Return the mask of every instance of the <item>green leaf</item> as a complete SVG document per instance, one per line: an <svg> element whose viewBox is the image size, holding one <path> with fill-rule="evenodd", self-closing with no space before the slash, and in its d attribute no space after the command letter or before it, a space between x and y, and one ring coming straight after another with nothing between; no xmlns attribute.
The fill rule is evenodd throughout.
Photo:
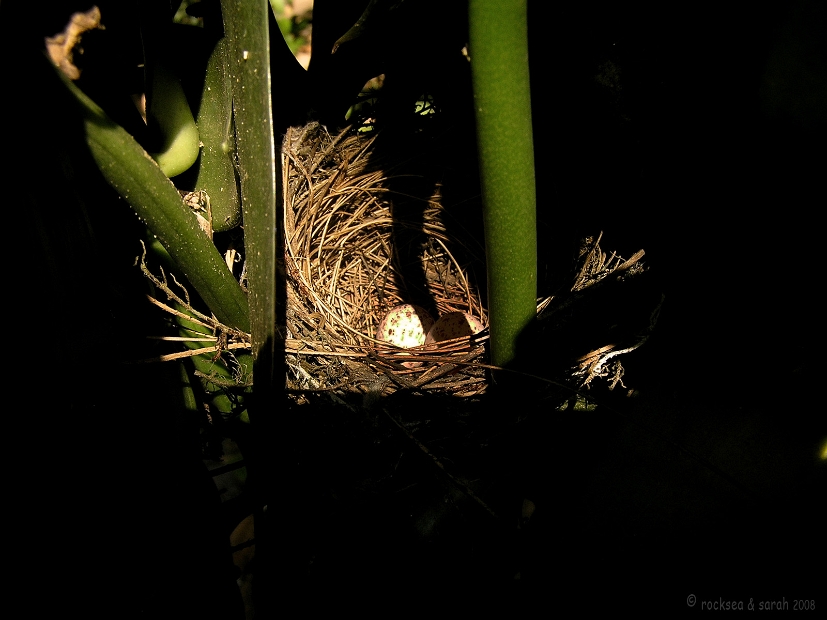
<svg viewBox="0 0 827 620"><path fill-rule="evenodd" d="M232 89L227 60L229 45L226 38L221 38L217 43L209 58L197 122L202 144L196 188L207 192L210 202L213 231L220 232L237 227L241 222L241 206L234 164L232 159L234 150L234 137L232 131Z"/></svg>
<svg viewBox="0 0 827 620"><path fill-rule="evenodd" d="M255 386L259 395L273 385L275 368L276 334L276 185L276 164L271 93L269 26L269 5L267 0L244 1L222 0L226 38L230 43L229 64L233 89L233 108L236 132L236 149L241 189L250 309L252 346L255 363Z"/></svg>
<svg viewBox="0 0 827 620"><path fill-rule="evenodd" d="M121 127L112 121L96 104L71 82L63 80L74 95L83 118L87 142L93 157L105 178L134 210L167 250L178 267L217 318L226 325L249 332L249 317L246 297L213 244L200 228L196 220L174 186L144 149ZM57 79L57 70L50 72Z"/></svg>
<svg viewBox="0 0 827 620"><path fill-rule="evenodd" d="M158 126L163 137L163 142L159 151L151 154L166 176L173 177L185 172L195 163L199 153L199 133L182 87L177 77L161 63L156 63L153 73L152 97L147 112L149 120Z"/></svg>

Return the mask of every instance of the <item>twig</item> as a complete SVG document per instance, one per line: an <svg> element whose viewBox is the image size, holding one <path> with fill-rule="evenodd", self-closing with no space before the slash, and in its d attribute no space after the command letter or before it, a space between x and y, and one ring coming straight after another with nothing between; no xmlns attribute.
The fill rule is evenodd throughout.
<svg viewBox="0 0 827 620"><path fill-rule="evenodd" d="M222 346L207 347L159 356L158 357L139 360L133 363L153 363L171 361L208 353L220 352L225 350L248 349L251 347L250 343L245 343L232 343Z"/></svg>

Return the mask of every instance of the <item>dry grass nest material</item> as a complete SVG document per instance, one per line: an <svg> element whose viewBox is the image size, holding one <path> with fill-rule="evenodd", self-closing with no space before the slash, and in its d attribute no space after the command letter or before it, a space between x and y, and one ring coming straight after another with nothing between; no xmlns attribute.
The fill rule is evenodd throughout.
<svg viewBox="0 0 827 620"><path fill-rule="evenodd" d="M447 232L438 183L428 197L400 194L393 182L410 175L411 153L394 156L382 146L382 132L361 133L350 127L334 137L316 123L288 131L283 145L285 260L287 282L287 348L291 387L298 389L316 389L334 386L360 391L387 392L401 387L442 390L467 397L485 390L485 371L480 365L488 330L477 335L410 349L396 349L374 338L379 322L392 307L424 298L429 300L432 312L440 315L456 311L468 312L486 324L484 305L469 273L483 264L462 240ZM401 364L415 360L421 365L409 369ZM456 258L458 247L463 258L463 264ZM423 282L426 291L411 282Z"/></svg>

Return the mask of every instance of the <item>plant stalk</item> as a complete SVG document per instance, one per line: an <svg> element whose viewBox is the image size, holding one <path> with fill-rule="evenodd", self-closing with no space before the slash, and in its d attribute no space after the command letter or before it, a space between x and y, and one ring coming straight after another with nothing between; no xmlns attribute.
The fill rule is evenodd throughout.
<svg viewBox="0 0 827 620"><path fill-rule="evenodd" d="M479 153L487 265L491 360L495 366L506 366L515 359L517 337L536 315L537 275L536 196L528 60L527 25L527 0L469 0L469 41Z"/></svg>

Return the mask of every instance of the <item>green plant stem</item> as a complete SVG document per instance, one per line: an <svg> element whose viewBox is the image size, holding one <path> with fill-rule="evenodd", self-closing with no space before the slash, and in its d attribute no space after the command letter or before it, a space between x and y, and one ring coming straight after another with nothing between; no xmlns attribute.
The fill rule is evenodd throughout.
<svg viewBox="0 0 827 620"><path fill-rule="evenodd" d="M236 151L239 168L247 266L255 387L259 397L269 391L274 382L274 363L276 347L276 171L271 92L268 0L240 1L222 0L226 38L230 42L229 57L236 135Z"/></svg>
<svg viewBox="0 0 827 620"><path fill-rule="evenodd" d="M536 235L536 201L527 40L527 0L469 0L469 47L471 62L479 153L488 276L488 309L489 313L491 360L494 365L505 366L515 358L517 336L536 315L537 248Z"/></svg>
<svg viewBox="0 0 827 620"><path fill-rule="evenodd" d="M220 232L232 229L241 224L241 207L233 161L234 139L232 128L232 89L227 60L229 44L226 38L220 38L211 54L208 63L197 122L202 145L196 188L207 192L210 200L213 231Z"/></svg>
<svg viewBox="0 0 827 620"><path fill-rule="evenodd" d="M276 352L280 344L276 332L276 248L277 228L276 212L277 182L270 71L269 5L267 0L221 0L226 38L230 43L228 56L233 94L233 107L250 303L254 385L248 410L251 433L242 443L249 474L248 482L261 503L273 506L290 496L277 481L282 473L281 451L277 447L283 428L283 418L276 409L279 390L283 388L284 375L277 376ZM264 617L275 614L276 597L269 587L282 559L277 553L274 534L261 513L256 513L256 534L257 578L260 584L256 604L258 613ZM293 96L293 92L284 92L283 97Z"/></svg>

